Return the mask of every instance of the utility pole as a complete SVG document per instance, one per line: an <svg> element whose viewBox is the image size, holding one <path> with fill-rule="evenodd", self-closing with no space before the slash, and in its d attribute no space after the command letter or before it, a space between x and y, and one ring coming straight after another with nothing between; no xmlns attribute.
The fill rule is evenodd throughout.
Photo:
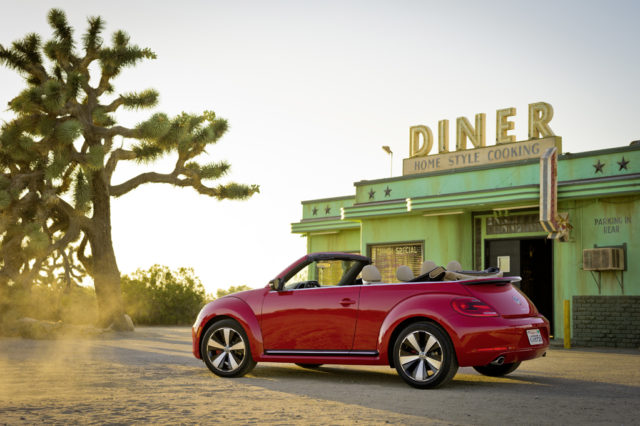
<svg viewBox="0 0 640 426"><path fill-rule="evenodd" d="M382 146L382 148L390 157L390 177L394 176L393 175L392 171L393 163L393 153L389 146Z"/></svg>

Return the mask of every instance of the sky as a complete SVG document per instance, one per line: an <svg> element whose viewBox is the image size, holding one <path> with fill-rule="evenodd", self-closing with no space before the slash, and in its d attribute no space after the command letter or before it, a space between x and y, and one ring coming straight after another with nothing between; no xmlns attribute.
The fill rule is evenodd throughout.
<svg viewBox="0 0 640 426"><path fill-rule="evenodd" d="M640 2L634 1L291 1L66 1L0 1L0 44L5 46L33 31L47 39L52 35L45 16L51 7L63 8L78 38L86 28L86 17L99 15L106 20L105 41L115 30L126 30L134 44L154 50L158 58L127 69L113 82L118 93L154 88L160 92L160 103L154 110L118 113L119 123L132 126L160 110L171 115L212 110L229 121L229 132L208 151L208 161L228 160L233 168L224 180L260 185L260 193L246 201L217 201L188 189L150 183L112 202L113 243L121 273L127 273L156 264L192 267L209 292L239 285L261 287L306 251L306 239L291 233L291 223L302 219L301 201L355 194L354 182L390 177L390 157L380 148L385 144L393 150L392 176L402 175L402 159L409 156L409 127L420 124L429 126L436 136L438 120L466 116L472 122L476 113L487 113L487 145L495 143L495 110L516 107L514 135L518 141L527 139L527 104L544 101L555 108L551 128L563 140L563 152L580 152L622 146L640 138L640 50L636 44L640 37ZM10 120L7 103L25 86L16 72L0 66L0 120ZM139 167L119 167L112 183L118 183L140 172ZM149 168L161 172L169 172L175 159L167 158Z"/></svg>

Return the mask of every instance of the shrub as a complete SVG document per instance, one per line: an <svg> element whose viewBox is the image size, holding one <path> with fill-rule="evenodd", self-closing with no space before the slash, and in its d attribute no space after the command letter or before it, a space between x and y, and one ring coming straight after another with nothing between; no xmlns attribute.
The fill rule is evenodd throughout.
<svg viewBox="0 0 640 426"><path fill-rule="evenodd" d="M97 303L94 289L90 287L83 287L75 285L69 287L58 284L50 285L36 284L29 288L23 288L12 286L5 289L5 294L0 296L0 323L26 317L48 321L62 321L69 324L93 324L97 319Z"/></svg>
<svg viewBox="0 0 640 426"><path fill-rule="evenodd" d="M206 301L206 295L204 287L191 268L180 268L176 271L172 271L167 266L155 265L147 270L138 269L134 274L121 276L122 291L125 310L131 317L136 324L157 325L184 325L191 324Z"/></svg>
<svg viewBox="0 0 640 426"><path fill-rule="evenodd" d="M250 290L252 289L249 286L245 285L241 285L237 286L232 286L225 290L223 289L217 289L216 296L216 298L218 298L231 294L243 291Z"/></svg>

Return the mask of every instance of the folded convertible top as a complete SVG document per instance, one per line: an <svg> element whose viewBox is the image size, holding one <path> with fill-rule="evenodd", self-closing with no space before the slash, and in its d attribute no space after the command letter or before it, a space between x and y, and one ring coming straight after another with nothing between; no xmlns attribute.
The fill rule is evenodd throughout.
<svg viewBox="0 0 640 426"><path fill-rule="evenodd" d="M500 278L504 275L498 268L490 267L482 271L459 271L461 272L447 271L443 266L439 266L426 273L416 277L408 282L442 281L450 281L465 280L483 278Z"/></svg>

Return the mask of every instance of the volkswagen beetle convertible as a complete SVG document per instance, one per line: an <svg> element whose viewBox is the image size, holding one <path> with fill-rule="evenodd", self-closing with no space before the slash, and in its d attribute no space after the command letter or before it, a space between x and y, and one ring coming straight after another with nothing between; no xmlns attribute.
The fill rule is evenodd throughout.
<svg viewBox="0 0 640 426"><path fill-rule="evenodd" d="M549 345L549 323L513 284L517 277L504 278L497 270L451 272L426 261L420 276L415 277L407 266L398 266L398 282L381 282L380 273L368 257L344 253L315 253L305 255L274 278L266 287L225 296L206 305L199 314L192 329L193 354L204 362L214 374L225 377L237 377L247 373L259 362L278 362L295 363L302 367L315 368L323 364L390 365L409 385L419 388L434 388L452 380L459 366L471 366L484 375L501 376L514 371L522 361L544 356Z"/></svg>

